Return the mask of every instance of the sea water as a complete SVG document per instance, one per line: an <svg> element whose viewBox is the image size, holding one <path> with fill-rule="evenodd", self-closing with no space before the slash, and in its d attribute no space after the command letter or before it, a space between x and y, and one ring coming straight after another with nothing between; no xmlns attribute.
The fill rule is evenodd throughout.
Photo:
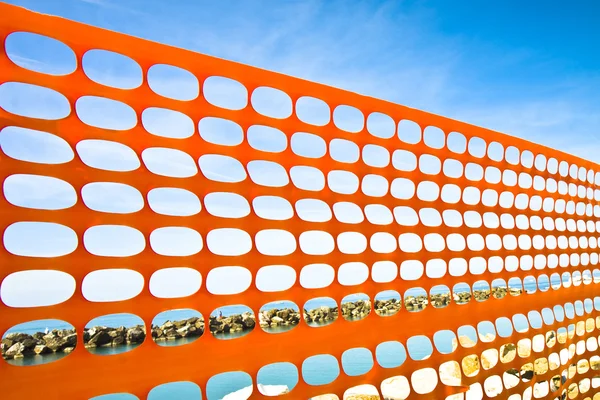
<svg viewBox="0 0 600 400"><path fill-rule="evenodd" d="M302 374L306 381L317 382L330 380L338 374L344 372L350 375L357 375L372 368L375 362L374 358L383 365L394 366L401 364L407 357L406 351L395 342L386 342L377 347L376 354L368 352L357 352L350 358L345 359L344 366L340 365L336 368L325 362L311 364L311 368L304 371L293 368L272 368L262 373L257 383L269 385L285 385L292 389ZM239 372L212 377L206 394L209 399L219 399L227 394L244 388L252 384L252 378L246 374ZM55 320L38 320L13 327L5 333L20 332L31 334L54 329L72 329L71 325ZM149 400L159 400L175 398L184 400L198 394L190 390L190 385L179 384L169 386L153 392ZM113 327L125 326L129 327L143 323L139 317L129 314L113 314L92 320L89 326L102 325ZM62 353L48 354L50 355L28 357L10 361L14 365L31 366L57 360L68 355ZM159 314L153 321L153 325L160 325L168 320L175 321L199 315L184 309ZM454 334L450 332L438 334L435 345L441 352L451 352ZM139 344L115 347L105 347L89 349L96 354L110 355L133 349ZM222 307L224 317L251 311L248 307L241 305ZM431 353L427 345L420 348L411 349L410 357L416 359L426 358ZM310 309L322 306L336 306L329 297L310 300ZM524 285L524 289L529 292L537 290L548 290L548 284L538 287L529 282ZM294 303L285 301L269 307L298 309ZM488 327L482 326L479 335L495 334L492 324ZM194 339L183 339L161 343L170 346L183 344L182 341ZM513 327L520 331L528 329L527 323L523 322ZM112 396L108 400L130 400L126 395ZM346 301L358 301L362 296L347 296ZM246 332L237 332L226 338L231 339L246 334ZM378 299L397 297L392 293L387 293ZM583 307L580 305L575 307L577 313L583 313ZM471 340L477 341L476 335L468 334Z"/></svg>

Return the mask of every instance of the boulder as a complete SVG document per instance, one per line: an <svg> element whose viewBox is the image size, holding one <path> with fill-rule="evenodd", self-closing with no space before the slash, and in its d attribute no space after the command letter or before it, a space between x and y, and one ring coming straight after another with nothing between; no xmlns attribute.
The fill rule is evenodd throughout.
<svg viewBox="0 0 600 400"><path fill-rule="evenodd" d="M276 316L272 318L271 319L270 325L272 326L276 326L281 325L284 323L284 319L281 318L277 316Z"/></svg>
<svg viewBox="0 0 600 400"><path fill-rule="evenodd" d="M74 347L67 347L63 349L63 353L69 354L70 353L74 350Z"/></svg>
<svg viewBox="0 0 600 400"><path fill-rule="evenodd" d="M136 326L127 330L126 339L128 344L129 343L134 344L141 343L144 341L145 337L145 332L142 328L141 326Z"/></svg>
<svg viewBox="0 0 600 400"><path fill-rule="evenodd" d="M4 353L4 358L7 359L21 358L25 355L23 355L24 346L19 342L18 342L14 344Z"/></svg>
<svg viewBox="0 0 600 400"><path fill-rule="evenodd" d="M50 348L45 345L41 344L43 345L36 345L34 349L34 353L38 355L41 355L51 353L53 352Z"/></svg>
<svg viewBox="0 0 600 400"><path fill-rule="evenodd" d="M96 332L93 336L92 335L86 344L87 345L95 347L102 346L108 344L112 342L112 339L106 330L101 330Z"/></svg>

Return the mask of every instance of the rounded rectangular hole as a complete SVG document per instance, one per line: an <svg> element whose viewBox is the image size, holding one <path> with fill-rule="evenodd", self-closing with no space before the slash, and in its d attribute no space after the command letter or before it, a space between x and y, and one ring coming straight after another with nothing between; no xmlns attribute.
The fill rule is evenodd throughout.
<svg viewBox="0 0 600 400"><path fill-rule="evenodd" d="M247 167L250 178L256 184L269 187L283 187L289 184L289 178L286 169L280 164L271 161L257 160L253 160L248 163Z"/></svg>
<svg viewBox="0 0 600 400"><path fill-rule="evenodd" d="M223 108L233 110L240 110L246 107L248 103L248 92L245 86L239 82L229 78L218 76L211 76L206 79L203 84L203 96L212 105Z"/></svg>
<svg viewBox="0 0 600 400"><path fill-rule="evenodd" d="M396 129L395 123L393 119L389 116L385 114L378 112L374 112L368 115L367 122L367 129L370 134L376 137L387 139L392 137L395 135Z"/></svg>
<svg viewBox="0 0 600 400"><path fill-rule="evenodd" d="M210 270L206 279L206 288L210 293L218 295L228 295L241 293L245 291L250 287L252 280L252 274L248 269L238 266L224 266L222 267L217 267Z"/></svg>
<svg viewBox="0 0 600 400"><path fill-rule="evenodd" d="M471 299L471 293L470 286L465 283L456 283L453 288L453 299L456 304L467 304Z"/></svg>
<svg viewBox="0 0 600 400"><path fill-rule="evenodd" d="M401 365L405 362L407 356L406 351L404 347L401 342L395 341L387 341L379 344L376 349L376 359L379 365L384 368L393 368L397 367Z"/></svg>
<svg viewBox="0 0 600 400"><path fill-rule="evenodd" d="M178 139L184 139L192 136L195 131L194 123L190 117L178 111L155 107L151 107L143 110L141 117L142 124L145 130L154 135L164 137Z"/></svg>
<svg viewBox="0 0 600 400"><path fill-rule="evenodd" d="M148 198L148 204L153 211L159 214L174 216L189 216L197 214L201 211L201 204L197 195L187 190L178 188L164 187L166 188L156 188L149 191L147 196Z"/></svg>
<svg viewBox="0 0 600 400"><path fill-rule="evenodd" d="M201 288L202 278L201 273L194 269L186 267L171 267L158 270L151 275L149 283L149 289L152 295L159 298L178 298L190 296L196 293Z"/></svg>
<svg viewBox="0 0 600 400"><path fill-rule="evenodd" d="M300 321L301 317L299 309L297 305L290 301L276 301L265 304L259 311L259 324L262 330L268 333L279 333L286 332L296 327Z"/></svg>
<svg viewBox="0 0 600 400"><path fill-rule="evenodd" d="M54 90L44 87L30 84L15 82L6 82L0 85L0 107L10 113L20 116L45 120L57 120L65 118L71 114L71 106L67 98L62 94Z"/></svg>
<svg viewBox="0 0 600 400"><path fill-rule="evenodd" d="M282 256L291 254L297 249L296 239L294 235L288 231L280 229L266 229L258 232L255 237L255 241L256 249L262 254L272 256Z"/></svg>
<svg viewBox="0 0 600 400"><path fill-rule="evenodd" d="M144 206L144 200L140 192L135 188L126 184L111 182L95 182L84 185L81 191L82 200L87 207L95 211L122 214L134 213L141 210Z"/></svg>
<svg viewBox="0 0 600 400"><path fill-rule="evenodd" d="M458 345L458 341L456 336L454 332L450 330L441 330L434 333L433 339L435 347L439 353L444 354L448 354L452 353L456 349Z"/></svg>
<svg viewBox="0 0 600 400"><path fill-rule="evenodd" d="M222 373L212 376L208 381L206 389L206 395L208 400L221 400L227 397L234 399L248 399L252 395L253 389L253 384L252 377L244 372L236 371Z"/></svg>
<svg viewBox="0 0 600 400"><path fill-rule="evenodd" d="M199 159L199 165L203 175L208 179L219 182L236 183L240 182L246 179L246 171L240 162L236 159L231 157L215 154L204 154Z"/></svg>
<svg viewBox="0 0 600 400"><path fill-rule="evenodd" d="M11 253L19 256L36 257L42 257L46 258L63 256L72 253L78 246L78 236L71 228L57 223L39 222L16 222L7 227L3 236L3 242L6 250Z"/></svg>
<svg viewBox="0 0 600 400"><path fill-rule="evenodd" d="M161 346L178 346L188 344L193 342L203 335L205 328L205 322L201 313L192 309L176 309L164 311L156 315L153 320L151 326L151 335L154 342Z"/></svg>
<svg viewBox="0 0 600 400"><path fill-rule="evenodd" d="M139 64L129 57L112 51L97 49L90 49L84 54L82 60L82 65L84 73L90 80L103 85L121 89L133 89L138 87L142 84L143 78L142 70Z"/></svg>
<svg viewBox="0 0 600 400"><path fill-rule="evenodd" d="M312 222L326 222L332 219L332 213L330 208L328 204L321 200L315 199L301 199L296 202L295 206L296 212L299 218L305 221Z"/></svg>
<svg viewBox="0 0 600 400"><path fill-rule="evenodd" d="M430 357L433 353L433 347L430 339L427 336L421 335L410 337L407 341L407 345L408 353L411 359L416 361L419 360L424 360Z"/></svg>
<svg viewBox="0 0 600 400"><path fill-rule="evenodd" d="M253 199L252 204L254 211L260 218L272 220L286 220L292 218L294 214L294 211L289 201L281 197L275 196L258 196Z"/></svg>
<svg viewBox="0 0 600 400"><path fill-rule="evenodd" d="M340 129L351 133L355 133L359 132L363 130L365 121L363 113L358 109L352 106L343 105L339 105L334 109L333 116L333 120L336 127Z"/></svg>
<svg viewBox="0 0 600 400"><path fill-rule="evenodd" d="M417 167L417 158L415 154L411 152L404 150L395 150L392 155L392 164L395 169L408 172L414 171Z"/></svg>
<svg viewBox="0 0 600 400"><path fill-rule="evenodd" d="M199 253L203 247L203 241L201 235L195 230L187 227L175 226L157 228L151 232L149 239L150 245L153 251L157 254L165 256L190 256Z"/></svg>
<svg viewBox="0 0 600 400"><path fill-rule="evenodd" d="M329 106L323 101L314 97L304 96L298 99L296 103L296 116L303 122L317 126L326 126L330 121L330 116L331 112Z"/></svg>
<svg viewBox="0 0 600 400"><path fill-rule="evenodd" d="M77 152L83 163L92 168L101 169L111 171L123 172L136 170L141 165L137 154L129 147L123 144L117 142L102 140L90 139L86 139L77 143L76 148Z"/></svg>
<svg viewBox="0 0 600 400"><path fill-rule="evenodd" d="M386 290L376 294L374 304L374 309L377 315L385 317L395 315L401 308L402 303L400 294L394 290ZM375 273L375 265L374 267L373 276Z"/></svg>
<svg viewBox="0 0 600 400"><path fill-rule="evenodd" d="M204 204L206 209L211 215L223 218L242 218L250 214L250 206L246 198L236 193L224 192L213 192L206 195L204 199Z"/></svg>
<svg viewBox="0 0 600 400"><path fill-rule="evenodd" d="M407 311L412 312L417 312L422 310L426 308L428 304L428 299L427 292L422 288L417 287L415 288L411 288L406 291L404 295L404 305Z"/></svg>
<svg viewBox="0 0 600 400"><path fill-rule="evenodd" d="M443 285L437 285L431 288L430 295L430 301L431 305L435 308L443 308L447 307L450 303L451 293L450 295L450 290L447 286Z"/></svg>
<svg viewBox="0 0 600 400"><path fill-rule="evenodd" d="M8 126L0 131L0 148L3 153L12 158L23 161L46 164L60 164L70 162L74 157L74 153L71 147L63 138L46 132L13 126Z"/></svg>
<svg viewBox="0 0 600 400"><path fill-rule="evenodd" d="M122 269L117 268L113 269L106 269L96 270L89 273L83 279L81 288L83 296L89 301L94 302L109 302L129 300L139 295L142 291L144 287L144 278L139 272L129 269Z"/></svg>
<svg viewBox="0 0 600 400"><path fill-rule="evenodd" d="M16 366L30 366L51 363L59 360L69 355L76 348L77 342L77 334L75 328L70 324L61 320L49 319L25 322L14 326L8 329L2 336L2 357L8 364Z"/></svg>
<svg viewBox="0 0 600 400"><path fill-rule="evenodd" d="M14 174L9 176L4 180L3 187L3 192L4 196L8 202L16 206L21 207L48 210L58 210L72 207L77 201L77 195L71 184L67 182L57 178L47 176L23 174Z"/></svg>
<svg viewBox="0 0 600 400"><path fill-rule="evenodd" d="M275 292L287 290L293 286L296 281L296 272L292 267L285 265L271 265L262 267L258 271L255 280L256 286L260 291L267 292Z"/></svg>
<svg viewBox="0 0 600 400"><path fill-rule="evenodd" d="M341 305L341 309L343 318L349 321L355 321L360 320L366 318L370 314L371 310L371 303L370 299L366 294L362 293L358 293L345 296L342 300Z"/></svg>
<svg viewBox="0 0 600 400"><path fill-rule="evenodd" d="M230 305L217 308L210 314L209 321L209 327L210 331L217 339L226 340L235 339L249 334L255 328L255 316L253 311L248 307L244 305Z"/></svg>
<svg viewBox="0 0 600 400"><path fill-rule="evenodd" d="M177 100L186 101L192 100L198 97L199 93L199 83L197 78L190 72L184 69L175 66L164 64L155 64L149 68L147 77L149 85L152 91L161 96Z"/></svg>
<svg viewBox="0 0 600 400"><path fill-rule="evenodd" d="M277 396L289 393L297 385L299 378L298 369L294 364L287 362L280 362L266 365L259 370L257 376L257 386L260 393L266 396Z"/></svg>
<svg viewBox="0 0 600 400"><path fill-rule="evenodd" d="M491 292L489 284L485 281L478 281L473 284L473 297L479 302L481 302L489 299L490 297Z"/></svg>
<svg viewBox="0 0 600 400"><path fill-rule="evenodd" d="M87 323L84 329L83 336L84 347L91 353L97 355L115 355L133 350L144 342L146 335L146 328L143 320L139 317L135 315L126 313L112 314L97 317Z"/></svg>
<svg viewBox="0 0 600 400"><path fill-rule="evenodd" d="M178 178L186 178L191 177L197 174L198 169L194 160L188 153L176 149L157 147L151 147L144 150L141 155L144 163L148 170L154 174L162 176Z"/></svg>
<svg viewBox="0 0 600 400"><path fill-rule="evenodd" d="M271 118L282 119L288 118L292 113L292 102L290 96L286 93L278 89L262 86L253 90L251 97L251 103L254 110L260 114Z"/></svg>
<svg viewBox="0 0 600 400"><path fill-rule="evenodd" d="M146 248L145 236L138 230L129 226L119 225L97 225L89 228L84 232L83 241L86 250L94 255L109 257L129 257L140 253Z"/></svg>
<svg viewBox="0 0 600 400"><path fill-rule="evenodd" d="M119 101L103 97L93 96L82 96L75 102L75 107L78 118L84 123L90 126L102 129L121 131L129 130L135 127L138 122L135 110L127 104Z"/></svg>
<svg viewBox="0 0 600 400"><path fill-rule="evenodd" d="M389 164L390 160L390 155L389 151L385 148L377 145L368 144L362 148L362 157L363 161L366 165L378 168L384 168Z"/></svg>
<svg viewBox="0 0 600 400"><path fill-rule="evenodd" d="M334 356L327 354L322 354L318 355L312 356L304 360L302 364L302 378L307 384L315 386L328 384L334 381L339 376L340 372L338 361Z"/></svg>
<svg viewBox="0 0 600 400"><path fill-rule="evenodd" d="M329 145L329 150L331 158L336 161L344 163L353 163L357 162L360 156L360 152L359 148L357 144L351 141L343 139L332 139Z"/></svg>
<svg viewBox="0 0 600 400"><path fill-rule="evenodd" d="M75 71L77 67L77 60L75 54L72 49L62 42L56 39L50 37L29 32L20 31L11 33L6 37L5 44L5 49L8 57L12 62L20 67L33 71L50 75L68 75Z"/></svg>
<svg viewBox="0 0 600 400"><path fill-rule="evenodd" d="M292 135L291 144L292 151L297 155L308 158L321 158L326 154L327 146L324 139L314 134L302 132L297 132Z"/></svg>
<svg viewBox="0 0 600 400"><path fill-rule="evenodd" d="M257 150L268 152L277 153L284 151L287 147L287 136L280 130L272 127L261 125L251 125L247 131L247 140L251 147Z"/></svg>
<svg viewBox="0 0 600 400"><path fill-rule="evenodd" d="M201 389L197 384L187 381L180 381L178 382L171 382L159 385L151 389L146 400L168 400L175 397L179 400L196 400L202 398ZM127 399L119 399L122 400L129 400Z"/></svg>
<svg viewBox="0 0 600 400"><path fill-rule="evenodd" d="M355 193L358 189L359 185L359 180L357 176L353 173L348 171L340 170L333 170L328 173L327 178L327 182L328 186L333 192L341 194L351 194Z"/></svg>
<svg viewBox="0 0 600 400"><path fill-rule="evenodd" d="M244 134L240 125L233 121L225 119L213 117L204 117L199 121L198 130L203 140L210 143L225 146L237 146L243 142Z"/></svg>
<svg viewBox="0 0 600 400"><path fill-rule="evenodd" d="M419 143L421 140L421 127L415 122L408 120L401 120L398 124L398 136L400 140L406 143L413 144Z"/></svg>
<svg viewBox="0 0 600 400"><path fill-rule="evenodd" d="M339 313L337 303L331 298L325 297L311 299L306 302L303 308L303 313L306 324L312 327L320 327L328 325L334 322L338 317Z"/></svg>
<svg viewBox="0 0 600 400"><path fill-rule="evenodd" d="M321 191L325 186L325 177L322 171L316 168L307 166L293 166L290 170L290 176L293 183L297 188L310 191Z"/></svg>
<svg viewBox="0 0 600 400"><path fill-rule="evenodd" d="M363 375L370 371L374 364L372 352L366 348L354 348L345 351L342 355L341 360L344 373L349 376L358 376ZM376 389L374 393L377 393Z"/></svg>
<svg viewBox="0 0 600 400"><path fill-rule="evenodd" d="M333 282L335 275L334 268L327 264L311 264L303 267L300 273L300 283L302 287L309 289L315 289L327 287Z"/></svg>

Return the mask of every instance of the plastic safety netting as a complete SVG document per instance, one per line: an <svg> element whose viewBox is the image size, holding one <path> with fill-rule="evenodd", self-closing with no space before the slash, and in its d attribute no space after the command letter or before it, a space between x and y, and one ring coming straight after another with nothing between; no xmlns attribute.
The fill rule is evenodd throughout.
<svg viewBox="0 0 600 400"><path fill-rule="evenodd" d="M111 393L129 393L143 400L155 386L181 381L196 383L210 399L210 378L231 372L244 372L253 379L252 397L262 397L269 390L257 385L261 369L279 363L293 364L300 379L286 398L307 398L331 393L343 398L500 398L596 398L599 338L598 255L600 168L591 162L520 139L381 100L6 5L0 3L0 127L2 131L0 221L3 243L0 247L0 334L29 321L55 319L71 324L75 331L3 336L0 397L7 399L87 399ZM65 73L45 74L6 53L10 37L25 32L55 39L72 51L76 68ZM84 65L87 56L100 49L128 57L141 71L139 83L107 86ZM152 323L156 315L171 309L195 309L204 317L175 335L184 336L195 330L198 339L184 346L158 346L168 327ZM96 331L85 325L98 316L128 312L142 319L142 331ZM119 346L118 340L137 346L131 351L105 357L86 350L95 345ZM8 362L62 351L68 355L56 362L25 366ZM72 195L72 200L57 199L43 190L49 179ZM185 84L151 78L161 67L186 78ZM25 180L39 194L24 201L12 194ZM109 192L116 186L141 198L138 207ZM335 370L329 384L310 373L316 365ZM360 353L372 362L368 369L352 369L352 355ZM107 201L99 204L85 198L98 182ZM219 316L226 306L246 306L248 311ZM264 310L264 306L277 300L296 305ZM31 95L33 86L44 88L44 96ZM45 108L19 107L44 100ZM44 151L51 142L63 150Z"/></svg>

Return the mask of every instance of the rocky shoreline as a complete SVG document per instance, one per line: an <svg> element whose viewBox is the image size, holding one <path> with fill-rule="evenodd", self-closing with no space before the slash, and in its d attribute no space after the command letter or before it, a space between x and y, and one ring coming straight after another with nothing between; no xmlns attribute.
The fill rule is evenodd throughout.
<svg viewBox="0 0 600 400"><path fill-rule="evenodd" d="M376 299L374 303L374 307L375 311L378 315L386 316L390 316L396 314L401 308L401 302L399 298L390 298L392 299L380 300Z"/></svg>
<svg viewBox="0 0 600 400"><path fill-rule="evenodd" d="M239 332L253 330L256 324L255 317L251 312L244 312L246 313L232 315L227 317L223 317L209 316L209 329L212 334L219 334Z"/></svg>
<svg viewBox="0 0 600 400"><path fill-rule="evenodd" d="M338 307L321 306L317 308L309 310L303 309L305 321L310 324L310 323L321 324L330 323L334 321L338 318L339 312Z"/></svg>
<svg viewBox="0 0 600 400"><path fill-rule="evenodd" d="M25 357L55 353L69 353L73 351L76 346L77 340L77 335L74 329L64 329L62 330L53 330L47 333L43 332L37 332L31 335L24 333L8 333L2 340L0 345L2 356L5 360L16 359Z"/></svg>
<svg viewBox="0 0 600 400"><path fill-rule="evenodd" d="M172 321L168 320L160 326L152 325L151 328L151 334L154 341L169 341L183 338L200 337L204 332L205 326L204 319L199 317L193 317L188 319Z"/></svg>
<svg viewBox="0 0 600 400"><path fill-rule="evenodd" d="M115 328L104 326L95 326L91 328L84 329L83 337L85 348L106 347L114 347L123 345L140 344L145 340L146 334L146 329L144 325L136 325L129 328L123 326Z"/></svg>
<svg viewBox="0 0 600 400"><path fill-rule="evenodd" d="M345 302L341 304L342 314L343 317L348 320L358 320L363 318L370 314L371 310L371 304L370 300L358 300L356 301L351 301Z"/></svg>
<svg viewBox="0 0 600 400"><path fill-rule="evenodd" d="M280 309L275 308L263 311L259 313L259 324L263 329L268 330L269 328L286 327L292 327L298 324L300 320L300 315L299 311L291 308L286 308Z"/></svg>

